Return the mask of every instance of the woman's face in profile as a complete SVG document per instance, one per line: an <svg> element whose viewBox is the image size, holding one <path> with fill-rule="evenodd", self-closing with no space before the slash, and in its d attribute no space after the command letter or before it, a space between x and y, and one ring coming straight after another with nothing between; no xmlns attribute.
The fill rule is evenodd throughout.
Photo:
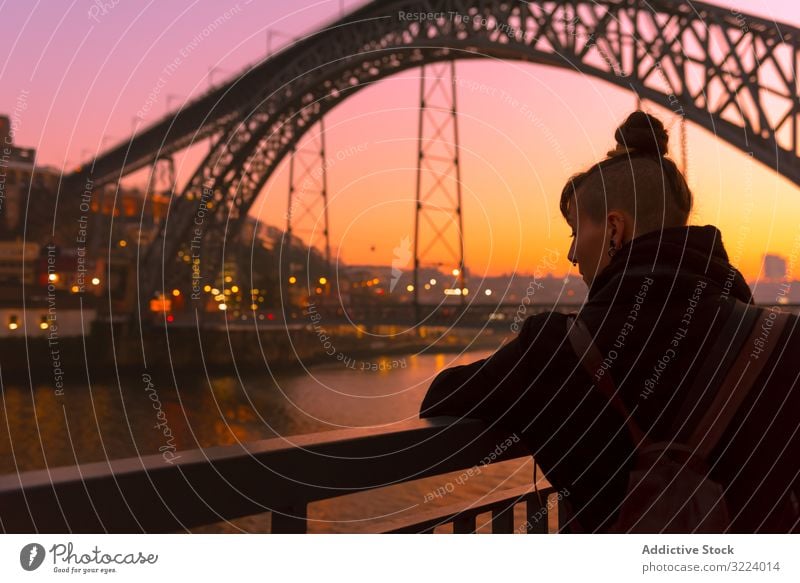
<svg viewBox="0 0 800 583"><path fill-rule="evenodd" d="M568 216L567 221L572 230L572 240L567 259L572 262L577 262L579 271L588 287L597 275L610 263L610 258L607 253L609 248L609 234L606 224L598 224L578 208L575 197L573 197Z"/></svg>

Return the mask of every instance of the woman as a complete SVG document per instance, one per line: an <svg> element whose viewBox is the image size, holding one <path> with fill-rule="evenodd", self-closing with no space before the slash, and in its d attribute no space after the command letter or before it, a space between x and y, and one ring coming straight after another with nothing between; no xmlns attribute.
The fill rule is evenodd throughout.
<svg viewBox="0 0 800 583"><path fill-rule="evenodd" d="M616 522L625 495L636 448L623 417L595 385L602 376L612 380L634 423L653 441L686 441L712 397L691 390L694 378L704 378L714 357L713 344L731 328L724 328L733 298L752 305L752 293L740 272L729 262L720 231L712 226L687 226L693 197L681 172L667 155L668 136L660 120L637 110L615 132L617 147L603 160L567 181L559 205L573 235L568 258L577 266L588 287L588 297L579 314L601 354L602 364L591 377L579 360L567 334L568 315L551 312L526 318L517 337L485 360L445 370L435 378L421 406L421 417L448 415L472 417L520 434L555 489L568 491L573 513L566 525L573 532L605 532ZM708 459L712 479L722 486L730 517L729 532L789 532L797 529L800 512L796 491L800 454L798 363L800 333L793 333L798 319L794 318L770 339L777 346Z"/></svg>

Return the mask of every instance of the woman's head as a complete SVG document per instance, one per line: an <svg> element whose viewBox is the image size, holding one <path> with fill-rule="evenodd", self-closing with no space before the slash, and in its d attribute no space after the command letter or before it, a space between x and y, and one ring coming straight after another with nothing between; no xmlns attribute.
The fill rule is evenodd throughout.
<svg viewBox="0 0 800 583"><path fill-rule="evenodd" d="M560 210L572 229L574 238L567 258L577 265L587 285L607 266L615 250L641 234L670 227L686 225L692 205L692 195L684 177L672 160L666 157L668 146L668 135L660 120L641 111L635 111L615 132L617 147L608 153L608 157L568 180L561 194Z"/></svg>

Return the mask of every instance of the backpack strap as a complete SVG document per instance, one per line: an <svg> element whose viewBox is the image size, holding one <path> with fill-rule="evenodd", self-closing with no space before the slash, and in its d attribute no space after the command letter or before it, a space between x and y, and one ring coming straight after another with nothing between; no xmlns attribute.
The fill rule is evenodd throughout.
<svg viewBox="0 0 800 583"><path fill-rule="evenodd" d="M713 401L696 427L687 444L701 456L706 459L719 441L765 366L771 354L778 345L783 330L789 319L789 313L748 306L747 309L757 312L758 320L717 392Z"/></svg>
<svg viewBox="0 0 800 583"><path fill-rule="evenodd" d="M726 322L685 399L675 425L686 419L689 411L694 410L702 414L694 430L685 443L705 460L719 441L755 382L774 349L789 318L789 314L760 308L734 299L725 299L734 302ZM577 357L595 384L625 420L635 448L639 450L653 444L636 422L620 397L608 370L602 370L603 358L586 325L576 312L567 317L568 338ZM699 394L700 401L707 403L707 407L695 397Z"/></svg>
<svg viewBox="0 0 800 583"><path fill-rule="evenodd" d="M717 334L717 339L709 350L688 391L685 396L672 425L672 435L680 442L687 443L692 432L692 428L697 426L703 414L707 410L718 391L726 373L731 367L741 351L749 334L752 330L758 316L757 309L747 309L748 304L727 296L722 296L722 300L717 310L717 315L709 326L713 326L720 311L728 307L727 320Z"/></svg>
<svg viewBox="0 0 800 583"><path fill-rule="evenodd" d="M568 337L574 352L594 383L617 411L625 420L634 448L638 449L652 445L652 442L641 429L618 394L616 387L607 370L602 369L603 358L583 320L576 314L570 314L567 319L567 329Z"/></svg>

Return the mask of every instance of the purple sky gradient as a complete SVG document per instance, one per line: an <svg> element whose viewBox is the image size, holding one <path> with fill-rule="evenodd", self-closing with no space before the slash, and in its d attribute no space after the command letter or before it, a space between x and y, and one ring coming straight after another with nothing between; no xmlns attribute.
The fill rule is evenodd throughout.
<svg viewBox="0 0 800 583"><path fill-rule="evenodd" d="M38 148L40 163L57 166L84 160L88 154L130 135L134 116L147 105L147 95L162 79L166 82L156 102L145 113L145 123L152 122L179 106L182 101L207 89L211 81L218 83L266 55L268 30L274 31L272 45L286 44L288 36L301 36L336 18L340 0L246 1L165 2L120 0L92 1L40 0L34 3L17 0L0 3L0 54L6 55L0 66L0 112L13 112L21 93L26 92L27 109L22 114L16 138L20 145ZM800 21L800 3L790 0L735 0L716 4L797 25ZM177 72L166 76L162 69L176 58L182 59ZM202 31L220 17L224 19L209 36L202 36ZM349 0L344 3L348 10L365 2Z"/></svg>

